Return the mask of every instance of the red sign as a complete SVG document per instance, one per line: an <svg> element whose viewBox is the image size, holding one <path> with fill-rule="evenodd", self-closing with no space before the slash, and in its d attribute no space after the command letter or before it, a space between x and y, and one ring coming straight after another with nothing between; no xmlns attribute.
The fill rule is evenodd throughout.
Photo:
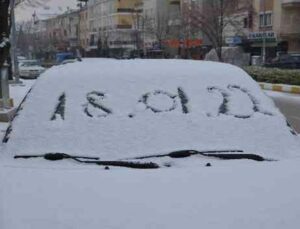
<svg viewBox="0 0 300 229"><path fill-rule="evenodd" d="M177 39L171 39L169 40L165 40L164 43L167 46L173 48L177 48L182 47L191 48L201 46L203 42L202 39L193 39L183 40L181 41Z"/></svg>

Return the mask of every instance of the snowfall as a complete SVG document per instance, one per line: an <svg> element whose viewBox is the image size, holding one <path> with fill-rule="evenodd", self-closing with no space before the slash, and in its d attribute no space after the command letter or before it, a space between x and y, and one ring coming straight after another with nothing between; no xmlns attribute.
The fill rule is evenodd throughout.
<svg viewBox="0 0 300 229"><path fill-rule="evenodd" d="M266 228L270 229L297 228L300 224L300 170L300 137L288 126L285 118L254 81L242 70L231 65L209 62L170 60L129 60L83 59L83 61L54 67L46 71L36 82L11 126L11 131L6 137L9 141L0 145L0 229L29 229L102 228L109 229L162 228L171 229L194 228L220 228L241 229ZM157 163L161 168L150 170L139 170L115 167L105 170L102 166L82 164L69 160L50 162L41 158L25 159L14 159L14 155L39 154L57 152L75 155L96 156L103 160L126 160L130 158L168 153L178 150L242 150L246 153L256 154L272 160L260 162L248 160L224 160L196 155L186 158L153 158L140 161Z"/></svg>

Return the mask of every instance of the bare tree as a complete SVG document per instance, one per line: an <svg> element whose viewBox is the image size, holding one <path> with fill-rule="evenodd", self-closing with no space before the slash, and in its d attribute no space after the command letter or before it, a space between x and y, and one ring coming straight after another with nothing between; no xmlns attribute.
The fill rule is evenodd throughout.
<svg viewBox="0 0 300 229"><path fill-rule="evenodd" d="M212 46L216 51L218 57L221 62L223 60L222 55L222 48L224 40L224 32L227 27L231 26L237 29L241 28L243 23L240 18L240 12L248 12L248 16L254 13L253 8L251 0L202 0L200 4L192 0L188 5L183 6L185 10L185 15L190 22L193 28L197 28L206 35Z"/></svg>
<svg viewBox="0 0 300 229"><path fill-rule="evenodd" d="M16 1L8 0L0 0L0 67L2 66L9 56L10 47L11 47L9 38L11 30L11 17L12 9L20 4L25 4L28 6L32 7L36 7L43 6L45 2L49 1L47 0L14 0Z"/></svg>
<svg viewBox="0 0 300 229"><path fill-rule="evenodd" d="M144 26L144 31L145 37L149 38L155 41L161 49L164 45L164 41L170 36L169 15L165 13L160 9L157 9L155 13L152 15L148 15L144 14L143 16Z"/></svg>

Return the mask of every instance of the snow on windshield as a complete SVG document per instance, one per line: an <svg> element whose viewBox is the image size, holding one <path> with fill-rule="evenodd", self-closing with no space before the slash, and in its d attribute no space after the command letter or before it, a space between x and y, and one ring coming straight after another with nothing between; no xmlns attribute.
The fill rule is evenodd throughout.
<svg viewBox="0 0 300 229"><path fill-rule="evenodd" d="M188 149L199 150L243 150L248 153L254 153L270 158L281 158L295 156L300 146L298 139L287 125L284 117L259 87L245 72L238 68L230 65L208 62L173 60L129 60L85 59L81 62L53 67L40 77L28 98L23 109L15 120L9 142L2 147L10 154L61 152L75 154L97 155L104 159L119 159Z"/></svg>

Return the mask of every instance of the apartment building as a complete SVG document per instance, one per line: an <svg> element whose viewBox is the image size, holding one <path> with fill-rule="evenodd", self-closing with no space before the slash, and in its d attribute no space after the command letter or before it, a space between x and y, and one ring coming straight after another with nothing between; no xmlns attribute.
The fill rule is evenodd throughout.
<svg viewBox="0 0 300 229"><path fill-rule="evenodd" d="M163 1L159 0L144 0L143 7L143 16L146 20L145 37L145 44L148 53L158 52L163 50L164 53L169 56L172 57L176 56L180 54L180 46L184 39L182 36L181 4L181 0L167 0Z"/></svg>
<svg viewBox="0 0 300 229"><path fill-rule="evenodd" d="M119 53L129 49L137 49L136 32L136 26L137 15L140 13L137 9L141 6L142 0L90 0L87 6L89 21L89 42L88 51L98 52L101 48L102 50L109 49L113 56Z"/></svg>
<svg viewBox="0 0 300 229"><path fill-rule="evenodd" d="M300 0L252 0L253 12L240 12L241 16L241 24L239 27L231 28L227 28L225 32L225 43L228 45L242 45L253 55L263 56L266 62L267 61L282 53L300 53Z"/></svg>
<svg viewBox="0 0 300 229"><path fill-rule="evenodd" d="M282 48L283 50L284 48L289 52L295 52L300 53L300 0L281 0L281 4L277 5L281 10L280 26L279 31L279 35ZM277 30L276 28L275 26L275 30Z"/></svg>
<svg viewBox="0 0 300 229"><path fill-rule="evenodd" d="M162 46L162 41L166 40L167 38L168 29L171 18L169 14L170 14L169 3L168 1L154 0L143 0L143 18L145 21L145 39L144 39L146 50L161 50Z"/></svg>
<svg viewBox="0 0 300 229"><path fill-rule="evenodd" d="M77 48L79 45L79 14L77 10L72 11L70 10L65 13L56 17L55 17L45 20L45 23L47 35L50 41L50 45L54 47L54 50L61 51L65 51Z"/></svg>

